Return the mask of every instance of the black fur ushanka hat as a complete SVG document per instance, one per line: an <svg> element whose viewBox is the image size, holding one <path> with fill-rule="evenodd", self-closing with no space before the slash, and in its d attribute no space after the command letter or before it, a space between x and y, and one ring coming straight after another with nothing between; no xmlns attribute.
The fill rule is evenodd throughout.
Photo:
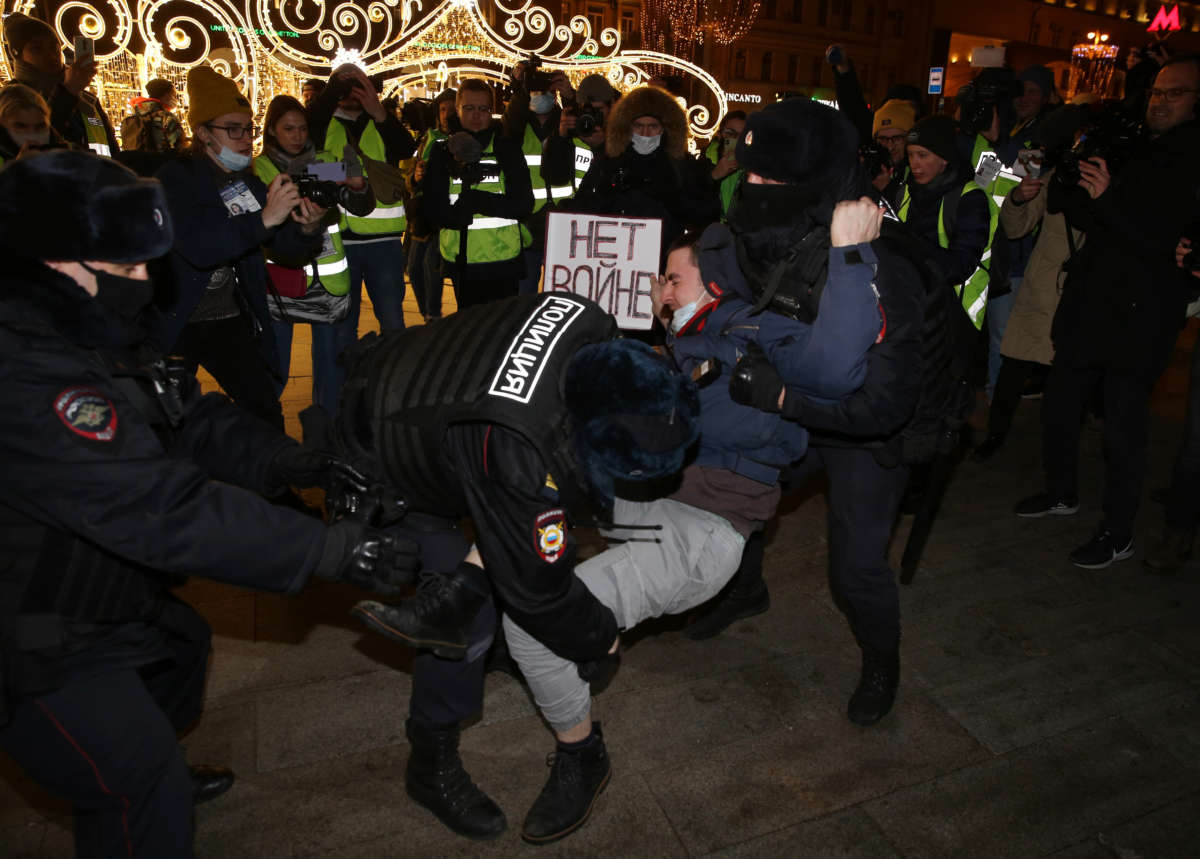
<svg viewBox="0 0 1200 859"><path fill-rule="evenodd" d="M88 152L61 150L19 158L0 169L0 247L5 257L40 260L77 261L142 262L164 255L174 243L172 223L163 188L157 180L143 179L114 160Z"/></svg>

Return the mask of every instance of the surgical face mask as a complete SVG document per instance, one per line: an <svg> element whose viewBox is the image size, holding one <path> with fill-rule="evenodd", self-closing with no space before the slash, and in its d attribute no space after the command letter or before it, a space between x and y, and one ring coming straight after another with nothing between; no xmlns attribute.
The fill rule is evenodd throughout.
<svg viewBox="0 0 1200 859"><path fill-rule="evenodd" d="M248 168L252 161L252 157L233 151L227 146L222 145L220 151L215 153L213 156L217 162L231 172L236 172ZM210 152L213 150L210 144Z"/></svg>
<svg viewBox="0 0 1200 859"><path fill-rule="evenodd" d="M148 279L140 279L121 276L80 263L84 268L95 276L97 288L96 300L109 311L121 320L131 323L136 322L141 312L153 301L153 282Z"/></svg>
<svg viewBox="0 0 1200 859"><path fill-rule="evenodd" d="M556 104L554 93L547 92L533 95L530 100L530 108L533 113L541 115L550 113L554 108Z"/></svg>
<svg viewBox="0 0 1200 859"><path fill-rule="evenodd" d="M9 135L15 145L19 148L24 145L28 144L34 146L44 146L49 144L50 140L50 136L49 127L40 132L22 133L9 132Z"/></svg>
<svg viewBox="0 0 1200 859"><path fill-rule="evenodd" d="M658 149L661 143L662 134L650 136L645 136L634 133L632 136L632 143L635 152L640 155L649 155Z"/></svg>
<svg viewBox="0 0 1200 859"><path fill-rule="evenodd" d="M672 334L677 334L695 315L700 307L703 296L700 296L695 300L675 310L672 315L670 322L670 330Z"/></svg>

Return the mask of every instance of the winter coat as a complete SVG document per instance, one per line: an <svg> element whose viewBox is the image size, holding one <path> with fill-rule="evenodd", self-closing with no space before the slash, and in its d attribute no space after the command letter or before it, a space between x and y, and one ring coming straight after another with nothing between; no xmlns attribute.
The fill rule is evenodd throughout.
<svg viewBox="0 0 1200 859"><path fill-rule="evenodd" d="M1022 204L1016 201L1010 192L1001 209L1000 219L1008 236L1021 237L1031 234L1041 224L1024 272L1024 278L1016 295L1001 346L1003 356L1049 365L1055 352L1050 338L1051 326L1066 276L1063 266L1070 254L1065 216L1060 213L1049 214L1046 210L1050 187L1047 182L1034 198ZM1076 249L1082 248L1085 237L1083 231L1073 230Z"/></svg>
<svg viewBox="0 0 1200 859"><path fill-rule="evenodd" d="M236 270L240 300L252 315L260 334L259 350L270 368L281 376L279 357L267 303L267 275L262 249L268 245L276 259L309 260L320 247L321 235L306 236L292 219L275 228L264 227L260 211L231 216L222 200L215 174L217 168L207 156L199 155L170 162L156 175L163 185L175 227L175 243L166 260L165 281L156 282L157 299L163 314L156 341L165 353L173 349L209 284L214 269L231 264ZM240 175L261 207L266 204L266 186L248 169Z"/></svg>
<svg viewBox="0 0 1200 859"><path fill-rule="evenodd" d="M1068 198L1065 211L1072 224L1087 232L1089 241L1070 267L1052 329L1056 362L1078 367L1100 367L1161 373L1185 319L1185 310L1193 281L1175 263L1174 248L1196 220L1200 171L1196 157L1200 149L1200 121L1191 120L1156 138L1146 141L1114 177L1107 191L1095 200L1081 195Z"/></svg>

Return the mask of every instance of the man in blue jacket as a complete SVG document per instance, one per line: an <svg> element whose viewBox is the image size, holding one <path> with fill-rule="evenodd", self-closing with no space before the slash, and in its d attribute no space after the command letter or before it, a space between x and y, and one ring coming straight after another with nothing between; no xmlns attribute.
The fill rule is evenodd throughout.
<svg viewBox="0 0 1200 859"><path fill-rule="evenodd" d="M626 630L651 617L681 613L712 598L737 570L746 538L762 529L775 512L780 495L779 471L805 454L808 430L773 413L735 402L729 394L730 377L740 358L752 351L787 367L799 386L788 394L827 401L847 395L861 384L866 372L866 352L879 335L881 321L872 282L875 273L868 263L847 261L846 251L870 239L879 226L880 210L871 202L847 202L836 222L847 245L829 249L831 274L821 302L823 314L818 325L808 326L774 313L756 313L743 297L749 293L738 267L732 236L724 226L712 225L697 242L677 241L668 254L665 277L655 287L655 315L668 327L668 348L682 371L700 381L700 443L695 459L683 470L681 485L667 497L648 502L615 498L611 525L601 531L618 545L576 566L575 575L615 615L619 629ZM591 720L589 682L575 664L504 616L504 628L509 647L557 741L554 769L526 818L521 835L529 843L546 844L569 835L586 821L595 799L608 783L610 768L599 724ZM616 668L619 641L613 641L608 669ZM637 528L658 528L653 539L638 538Z"/></svg>
<svg viewBox="0 0 1200 859"><path fill-rule="evenodd" d="M193 805L230 787L232 773L189 771L176 737L200 715L211 632L203 618L170 592L190 575L288 594L298 592L314 574L393 594L415 574L412 546L345 520L330 527L263 499L290 484L334 486L359 479L334 459L308 451L218 394L201 396L194 377L172 374L145 338L153 318L145 262L172 247L172 221L160 186L97 154L61 151L23 159L0 170L0 249L7 263L0 284L0 456L5 464L0 504L0 745L41 785L74 804L76 856L192 857Z"/></svg>

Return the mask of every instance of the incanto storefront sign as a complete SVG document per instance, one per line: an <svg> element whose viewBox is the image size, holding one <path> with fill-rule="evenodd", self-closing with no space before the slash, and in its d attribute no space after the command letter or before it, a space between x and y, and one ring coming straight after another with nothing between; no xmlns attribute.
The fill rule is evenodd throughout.
<svg viewBox="0 0 1200 859"><path fill-rule="evenodd" d="M763 102L763 98L760 94L726 92L726 99L727 103L738 103L759 104Z"/></svg>

